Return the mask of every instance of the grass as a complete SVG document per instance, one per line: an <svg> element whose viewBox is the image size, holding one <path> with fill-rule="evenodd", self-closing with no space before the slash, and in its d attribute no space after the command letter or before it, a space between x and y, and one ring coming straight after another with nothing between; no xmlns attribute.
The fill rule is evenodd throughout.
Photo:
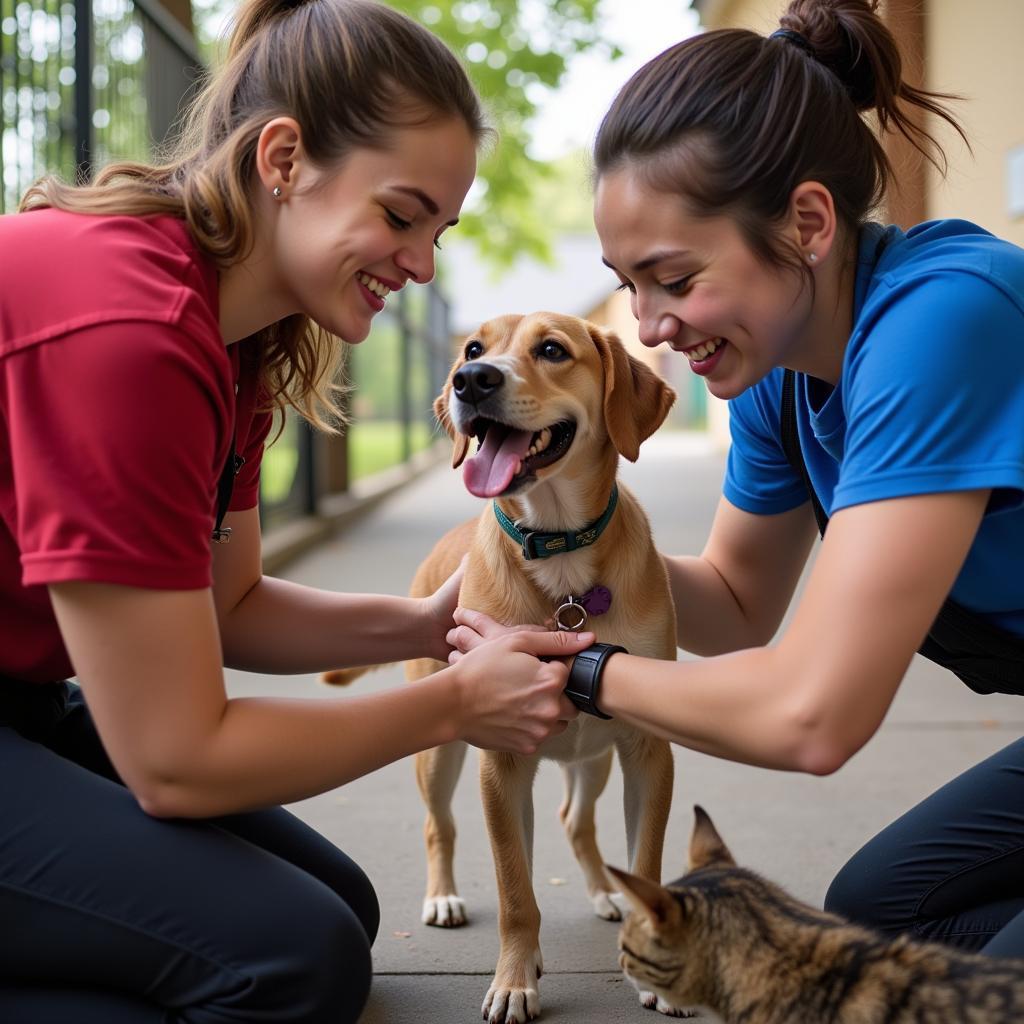
<svg viewBox="0 0 1024 1024"><path fill-rule="evenodd" d="M350 480L357 480L398 464L402 459L402 423L394 420L356 422L346 434L348 447ZM288 499L298 465L298 450L293 426L289 426L274 445L264 453L261 470L261 494L266 504L277 504ZM429 424L416 422L411 425L410 438L413 452L421 450L433 442L434 434Z"/></svg>
<svg viewBox="0 0 1024 1024"><path fill-rule="evenodd" d="M402 424L398 421L368 421L354 424L348 431L349 477L354 481L402 462ZM435 437L429 424L416 422L411 425L410 435L411 449L414 453L427 447Z"/></svg>

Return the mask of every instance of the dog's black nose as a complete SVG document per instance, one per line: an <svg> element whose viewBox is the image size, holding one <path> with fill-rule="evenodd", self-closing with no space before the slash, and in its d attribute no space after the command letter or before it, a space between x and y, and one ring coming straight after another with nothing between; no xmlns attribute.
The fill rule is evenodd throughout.
<svg viewBox="0 0 1024 1024"><path fill-rule="evenodd" d="M460 400L475 405L491 395L503 384L504 376L498 368L490 364L479 362L470 362L457 371L452 380L454 392Z"/></svg>

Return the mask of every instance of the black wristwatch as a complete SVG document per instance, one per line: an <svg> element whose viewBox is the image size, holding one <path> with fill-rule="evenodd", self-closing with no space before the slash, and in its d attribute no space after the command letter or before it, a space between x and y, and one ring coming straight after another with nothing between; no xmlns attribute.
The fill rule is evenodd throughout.
<svg viewBox="0 0 1024 1024"><path fill-rule="evenodd" d="M598 708L597 701L604 664L611 655L619 652L628 653L624 647L606 643L595 643L575 656L564 692L577 708L596 717L607 720L612 718Z"/></svg>

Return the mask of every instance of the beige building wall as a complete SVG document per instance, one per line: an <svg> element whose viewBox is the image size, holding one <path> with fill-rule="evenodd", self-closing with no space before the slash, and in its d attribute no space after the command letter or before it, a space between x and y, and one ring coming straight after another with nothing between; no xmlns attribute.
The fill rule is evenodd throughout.
<svg viewBox="0 0 1024 1024"><path fill-rule="evenodd" d="M928 127L941 142L950 163L946 179L926 164L924 195L918 198L923 217L958 217L971 220L1019 245L1024 245L1024 210L1011 211L1010 164L1016 157L1020 206L1024 205L1024 63L1020 56L1024 41L1024 0L885 0L882 8L889 16L905 51L911 51L907 72L912 81L919 79L916 41L900 35L909 26L908 11L921 19L925 85L930 89L963 97L950 106L966 130L973 149L973 157L953 130L939 119L929 119ZM744 27L766 34L778 27L778 18L786 6L785 0L697 0L704 28Z"/></svg>
<svg viewBox="0 0 1024 1024"><path fill-rule="evenodd" d="M699 12L702 26L707 29L734 28L744 28L766 34L778 28L778 19L785 7L785 3L776 3L771 0L700 0L692 4Z"/></svg>
<svg viewBox="0 0 1024 1024"><path fill-rule="evenodd" d="M656 353L642 345L638 336L638 325L631 311L628 292L613 291L594 309L584 314L586 318L599 325L611 329L620 337L630 354L657 370L658 365Z"/></svg>
<svg viewBox="0 0 1024 1024"><path fill-rule="evenodd" d="M929 89L957 94L965 99L952 105L954 113L965 128L974 151L973 159L957 136L940 121L934 126L951 164L947 180L930 168L927 178L926 205L928 218L958 217L970 220L1019 245L1024 245L1024 208L1014 214L1010 212L1009 162L1016 149L1021 203L1024 207L1024 62L1020 59L1024 40L1024 4L1019 0L927 0L925 23L926 79Z"/></svg>

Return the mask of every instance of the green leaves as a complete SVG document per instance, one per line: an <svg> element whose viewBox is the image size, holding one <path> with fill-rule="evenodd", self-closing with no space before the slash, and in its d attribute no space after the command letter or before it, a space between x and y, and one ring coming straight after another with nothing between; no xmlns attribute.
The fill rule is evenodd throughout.
<svg viewBox="0 0 1024 1024"><path fill-rule="evenodd" d="M463 60L498 133L498 142L482 155L478 183L457 229L460 236L474 240L485 259L504 267L523 254L549 259L550 222L534 202L535 189L545 181L550 186L559 177L548 163L533 158L529 151L531 121L546 92L558 88L574 56L592 50L614 61L622 52L601 34L601 0L390 0L391 6L400 9L439 35Z"/></svg>

